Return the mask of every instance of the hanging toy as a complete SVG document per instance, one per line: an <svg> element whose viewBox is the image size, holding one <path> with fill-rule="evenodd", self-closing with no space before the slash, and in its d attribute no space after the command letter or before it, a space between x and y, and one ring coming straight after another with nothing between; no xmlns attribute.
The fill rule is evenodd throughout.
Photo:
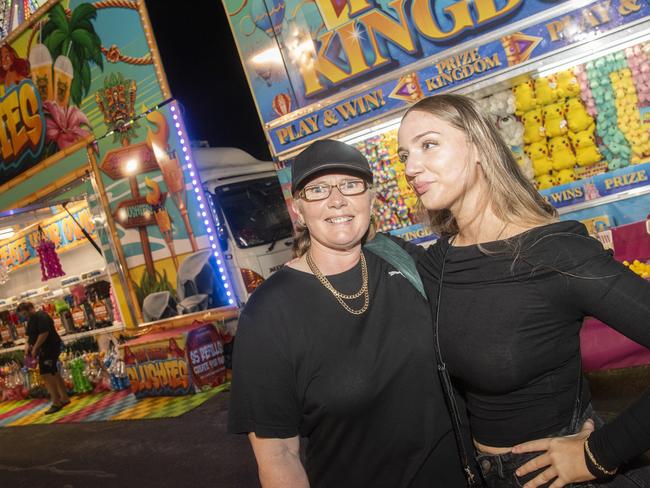
<svg viewBox="0 0 650 488"><path fill-rule="evenodd" d="M46 281L50 279L66 275L62 269L60 261L56 251L54 243L45 237L43 230L39 226L39 231L40 241L36 249L39 257L42 275L42 281Z"/></svg>

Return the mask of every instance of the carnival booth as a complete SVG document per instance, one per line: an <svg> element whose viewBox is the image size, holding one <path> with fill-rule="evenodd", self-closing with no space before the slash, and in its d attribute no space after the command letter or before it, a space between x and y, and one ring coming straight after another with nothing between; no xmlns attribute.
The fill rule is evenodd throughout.
<svg viewBox="0 0 650 488"><path fill-rule="evenodd" d="M186 354L183 343L209 345L210 351L219 351L223 340L214 327L237 315L237 300L232 289L218 241L220 227L208 206L192 156L179 105L171 98L143 0L113 2L62 1L47 1L3 39L0 91L0 153L0 330L5 354L24 349L24 327L14 312L19 301L30 301L51 314L66 344L89 336L100 337L99 355L86 357L80 371L88 377L92 361L97 360L98 372L112 365L123 381L115 387L125 387L128 365L124 363L124 351L115 347L115 336L138 337L139 344L148 343L148 334L183 327L187 328L175 335L202 338L178 341L170 356ZM138 379L157 382L163 395L173 375L149 368ZM215 354L207 362L187 356L190 365L221 371L224 361ZM20 357L0 370L5 386L10 373L15 376ZM84 351L77 351L68 359L76 359Z"/></svg>
<svg viewBox="0 0 650 488"><path fill-rule="evenodd" d="M376 215L379 230L388 231L413 242L425 243L436 238L416 222L416 197L404 179L404 167L397 158L396 131L401 116L412 103L425 96L451 91L473 96L492 117L526 174L564 219L579 219L623 261L644 277L648 277L650 193L650 6L647 2L619 0L545 2L540 0L407 1L397 0L386 3L279 0L223 0L256 105L289 200L290 158L312 141L329 136L355 145L371 160L378 192ZM598 368L650 363L650 352L589 320L582 332L586 367ZM604 340L616 351L615 358L605 356Z"/></svg>

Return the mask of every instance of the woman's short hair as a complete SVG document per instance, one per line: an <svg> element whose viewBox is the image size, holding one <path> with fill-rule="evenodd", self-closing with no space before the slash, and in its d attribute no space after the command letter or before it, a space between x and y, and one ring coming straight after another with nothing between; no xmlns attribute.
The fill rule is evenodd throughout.
<svg viewBox="0 0 650 488"><path fill-rule="evenodd" d="M443 120L464 133L469 143L475 145L488 186L487 197L494 213L503 221L519 224L526 223L546 223L558 217L555 208L542 197L531 182L525 177L513 154L494 124L485 113L481 111L475 101L465 96L454 94L444 94L427 97L419 101L407 110L404 117L414 112L425 112ZM449 209L427 210L420 208L421 212L427 214L425 219L435 233L442 236L455 235L458 231L458 225Z"/></svg>

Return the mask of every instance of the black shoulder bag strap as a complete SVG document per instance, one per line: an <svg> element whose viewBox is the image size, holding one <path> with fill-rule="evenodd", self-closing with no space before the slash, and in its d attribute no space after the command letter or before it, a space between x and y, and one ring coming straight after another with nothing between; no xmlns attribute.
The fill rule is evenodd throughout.
<svg viewBox="0 0 650 488"><path fill-rule="evenodd" d="M454 390L446 364L443 359L441 353L439 337L439 321L443 284L443 280L447 253L450 246L446 240L441 242L444 249L440 272L438 289L434 320L434 346L438 370L451 418L453 429L455 434L460 458L462 466L466 479L468 487L473 488L477 488L483 486L474 473L470 466L470 456L466 447L463 437L459 412L454 393Z"/></svg>
<svg viewBox="0 0 650 488"><path fill-rule="evenodd" d="M460 416L454 394L454 390L445 364L441 355L438 335L439 313L446 254L449 247L448 243L442 243L445 247L439 280L439 286L434 321L434 346L438 371L441 381L448 409L449 409L453 428L457 443L459 455L467 482L468 488L477 488L482 486L470 466L470 458L465 447L461 427ZM405 249L382 234L377 234L374 239L365 244L364 248L372 252L386 261L396 269L427 299L424 288L414 260Z"/></svg>

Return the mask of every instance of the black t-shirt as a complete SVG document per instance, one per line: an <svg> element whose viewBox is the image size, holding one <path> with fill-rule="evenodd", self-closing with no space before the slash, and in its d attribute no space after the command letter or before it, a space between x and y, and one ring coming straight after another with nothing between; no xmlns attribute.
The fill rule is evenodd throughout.
<svg viewBox="0 0 650 488"><path fill-rule="evenodd" d="M255 432L258 437L274 438L309 437L305 466L312 487L442 487L451 488L464 486L455 440L436 372L430 313L426 301L400 273L372 253L365 251L369 275L370 307L363 315L353 315L343 309L332 294L313 275L286 267L278 271L256 290L241 315L234 348L229 430L233 433ZM361 286L360 264L345 272L327 277L335 288L346 295L356 292ZM348 302L356 310L363 304L361 299Z"/></svg>
<svg viewBox="0 0 650 488"><path fill-rule="evenodd" d="M54 323L52 319L46 312L40 310L37 311L29 318L26 332L28 337L28 342L31 346L35 344L38 336L43 333L48 332L48 335L41 347L42 354L47 355L57 355L60 351L60 347L62 342L54 326Z"/></svg>
<svg viewBox="0 0 650 488"><path fill-rule="evenodd" d="M473 435L480 442L487 445L509 447L524 441L545 437L569 425L577 395L577 387L580 370L580 348L579 333L584 316L594 316L638 343L650 348L650 284L613 259L597 240L589 237L584 226L577 221L553 223L533 229L515 238L484 244L485 253L477 245L453 247L444 238L429 248L417 265L434 308L443 258L445 265L440 314L440 340L442 353L455 379L465 390ZM650 394L646 394L617 420L592 434L590 444L596 458L605 466L616 466L650 448ZM589 400L588 386L583 381L582 404L584 409Z"/></svg>

